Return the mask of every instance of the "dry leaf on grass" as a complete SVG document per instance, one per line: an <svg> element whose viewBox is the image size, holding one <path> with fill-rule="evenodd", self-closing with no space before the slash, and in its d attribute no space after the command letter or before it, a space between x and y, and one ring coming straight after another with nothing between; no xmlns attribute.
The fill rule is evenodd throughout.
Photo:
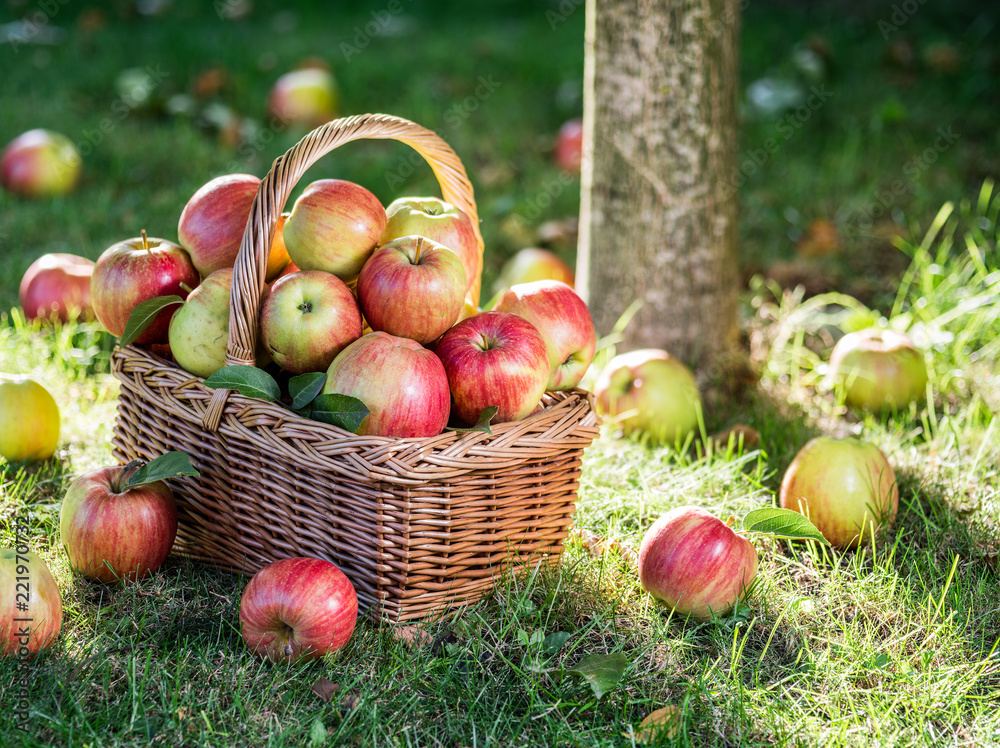
<svg viewBox="0 0 1000 748"><path fill-rule="evenodd" d="M318 696L324 703L330 703L340 687L339 684L334 683L325 677L319 677L311 688L312 692Z"/></svg>
<svg viewBox="0 0 1000 748"><path fill-rule="evenodd" d="M634 732L635 742L639 744L651 744L665 737L671 739L676 737L679 730L681 711L679 707L671 705L654 711L645 718ZM630 736L626 733L625 738Z"/></svg>

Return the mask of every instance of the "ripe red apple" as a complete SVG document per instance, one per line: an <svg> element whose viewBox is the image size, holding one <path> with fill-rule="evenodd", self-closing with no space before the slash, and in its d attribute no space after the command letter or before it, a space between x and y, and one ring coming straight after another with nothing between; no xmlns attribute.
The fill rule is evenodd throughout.
<svg viewBox="0 0 1000 748"><path fill-rule="evenodd" d="M573 269L556 254L546 249L531 247L520 250L505 262L499 272L497 288L506 289L518 284L542 280L555 280L563 282L573 288L575 284L575 274Z"/></svg>
<svg viewBox="0 0 1000 748"><path fill-rule="evenodd" d="M686 506L673 509L660 517L645 533L639 548L639 577L641 585L655 598L674 610L677 614L697 620L705 620L728 613L744 596L756 576L758 568L757 552L749 540L735 532L722 521L700 507Z"/></svg>
<svg viewBox="0 0 1000 748"><path fill-rule="evenodd" d="M387 223L379 242L380 246L404 236L417 235L433 240L452 250L461 258L466 278L466 294L470 293L482 272L482 256L471 219L459 208L441 199L433 197L403 197L395 200L386 207Z"/></svg>
<svg viewBox="0 0 1000 748"><path fill-rule="evenodd" d="M464 306L466 291L466 276L461 260L456 253L442 244L422 236L404 236L380 246L363 266L357 284L358 300L365 318L372 329L412 339L424 345L436 339L455 323Z"/></svg>
<svg viewBox="0 0 1000 748"><path fill-rule="evenodd" d="M43 254L30 265L22 278L19 289L20 305L28 320L55 318L65 322L72 318L87 318L93 316L90 299L90 283L95 263L87 258L65 253Z"/></svg>
<svg viewBox="0 0 1000 748"><path fill-rule="evenodd" d="M781 507L802 513L809 518L831 544L840 548L854 547L870 539L873 530L892 527L898 508L898 490L894 471L885 456L877 446L852 438L838 439L818 437L808 442L798 453L784 474L779 495Z"/></svg>
<svg viewBox="0 0 1000 748"><path fill-rule="evenodd" d="M381 332L372 332L351 343L334 360L328 369L323 393L348 395L361 400L370 411L356 432L360 435L408 437L424 437L438 435L447 426L450 410L448 380L441 362L434 354L415 341Z"/></svg>
<svg viewBox="0 0 1000 748"><path fill-rule="evenodd" d="M67 194L75 188L82 170L82 159L74 144L62 134L42 129L35 129L26 132L12 140L0 154L0 182L6 190L24 197L40 198Z"/></svg>
<svg viewBox="0 0 1000 748"><path fill-rule="evenodd" d="M356 278L365 262L373 252L386 226L385 210L376 196L360 185L345 180L325 179L315 181L308 185L295 203L285 223L283 233L285 244L292 262L302 270L326 270L346 281Z"/></svg>
<svg viewBox="0 0 1000 748"><path fill-rule="evenodd" d="M499 407L494 423L519 420L530 414L539 403L550 377L549 357L544 340L534 325L517 315L500 311L489 311L474 315L458 323L446 332L434 348L444 366L454 401L455 413L466 423L476 423L483 409L493 406Z"/></svg>
<svg viewBox="0 0 1000 748"><path fill-rule="evenodd" d="M183 208L178 225L178 237L180 245L188 252L194 265L201 277L205 277L216 270L234 265L249 216L250 210L261 180L256 176L248 174L228 174L211 180L196 191Z"/></svg>
<svg viewBox="0 0 1000 748"><path fill-rule="evenodd" d="M0 374L0 456L11 462L29 459L47 459L53 455L58 444L60 428L60 412L52 395L39 383L28 377Z"/></svg>
<svg viewBox="0 0 1000 748"><path fill-rule="evenodd" d="M62 601L58 586L45 562L24 544L12 549L0 549L0 651L5 656L24 658L29 657L54 643L61 630L62 616Z"/></svg>
<svg viewBox="0 0 1000 748"><path fill-rule="evenodd" d="M568 390L579 384L593 360L596 348L596 334L588 306L571 287L559 281L542 280L513 286L502 294L493 306L494 310L514 313L532 323L542 336L547 348L551 373L546 389L550 391Z"/></svg>
<svg viewBox="0 0 1000 748"><path fill-rule="evenodd" d="M123 488L123 481L142 464L137 461L124 466L104 467L84 473L71 483L64 498L60 512L60 537L72 567L89 578L109 583L125 579L139 579L158 569L166 558L173 544L177 529L177 509L173 494L165 482L159 481Z"/></svg>
<svg viewBox="0 0 1000 748"><path fill-rule="evenodd" d="M300 557L279 560L265 566L255 574L245 588L241 598L239 613L242 636L247 646L256 653L274 662L311 660L342 648L352 636L357 622L358 601L355 589L344 573L333 563L321 559Z"/></svg>
<svg viewBox="0 0 1000 748"><path fill-rule="evenodd" d="M91 303L95 314L100 322L112 335L119 337L123 334L130 315L135 306L142 302L159 296L178 295L183 299L187 297L188 291L199 284L199 275L186 251L178 245L163 239L146 237L143 231L141 236L116 243L103 252L97 261L91 279ZM167 332L171 318L177 309L177 305L164 308L134 342L138 344L163 343L167 341Z"/></svg>
<svg viewBox="0 0 1000 748"><path fill-rule="evenodd" d="M575 118L565 122L560 128L557 135L554 152L554 159L558 167L572 175L579 175L581 170L583 131L583 122L581 118Z"/></svg>
<svg viewBox="0 0 1000 748"><path fill-rule="evenodd" d="M268 108L270 115L285 123L303 125L311 130L337 117L338 93L335 79L330 71L317 68L307 68L284 73L273 85L268 97Z"/></svg>
<svg viewBox="0 0 1000 748"><path fill-rule="evenodd" d="M845 403L852 408L878 411L907 407L909 403L923 400L928 379L924 357L907 334L891 330L872 327L843 335L832 350L826 383L828 387L839 386L844 387Z"/></svg>
<svg viewBox="0 0 1000 748"><path fill-rule="evenodd" d="M684 364L663 350L655 349L640 349L615 356L600 373L594 387L595 401L598 413L611 419L628 435L633 433L646 434L653 443L674 445L685 440L687 436L698 428L701 399L694 376Z"/></svg>
<svg viewBox="0 0 1000 748"><path fill-rule="evenodd" d="M339 352L362 335L362 319L358 304L349 288L342 280L326 271L302 271L281 277L273 283L261 307L260 328L262 342L275 363L285 370L295 374L325 371Z"/></svg>

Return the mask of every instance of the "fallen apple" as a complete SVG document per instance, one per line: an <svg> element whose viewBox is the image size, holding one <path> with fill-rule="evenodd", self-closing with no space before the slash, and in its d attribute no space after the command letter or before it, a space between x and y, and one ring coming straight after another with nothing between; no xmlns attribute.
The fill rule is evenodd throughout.
<svg viewBox="0 0 1000 748"><path fill-rule="evenodd" d="M845 334L835 345L831 354L826 386L843 388L845 403L851 408L875 411L904 408L912 402L922 401L925 395L928 376L923 354L917 349L909 335L891 330L872 327Z"/></svg>
<svg viewBox="0 0 1000 748"><path fill-rule="evenodd" d="M53 455L58 444L60 428L60 411L52 395L40 384L29 377L0 374L0 456L11 462L32 459L45 460Z"/></svg>
<svg viewBox="0 0 1000 748"><path fill-rule="evenodd" d="M53 644L61 630L62 616L62 601L58 586L45 562L34 552L23 545L10 549L0 549L0 651L4 656L23 658L28 657Z"/></svg>
<svg viewBox="0 0 1000 748"><path fill-rule="evenodd" d="M269 114L284 123L302 125L311 129L318 127L336 117L338 105L338 92L335 79L330 71L313 67L291 71L280 76L273 85L269 94L268 103Z"/></svg>
<svg viewBox="0 0 1000 748"><path fill-rule="evenodd" d="M560 128L557 134L553 156L556 164L561 169L572 175L579 175L581 171L583 132L583 119L575 118L565 122Z"/></svg>
<svg viewBox="0 0 1000 748"><path fill-rule="evenodd" d="M22 278L19 288L19 302L27 320L56 319L65 322L74 319L85 319L93 316L90 298L90 283L95 264L92 260L77 255L62 253L43 254L29 266Z"/></svg>
<svg viewBox="0 0 1000 748"><path fill-rule="evenodd" d="M575 283L575 274L573 269L557 255L549 250L541 248L529 247L518 251L504 263L498 275L496 290L502 291L515 285L542 280L555 280L563 282L573 288Z"/></svg>
<svg viewBox="0 0 1000 748"><path fill-rule="evenodd" d="M40 198L63 195L72 191L78 183L82 168L82 160L79 152L72 142L63 135L44 129L35 129L26 132L12 140L0 154L0 182L7 191L24 197Z"/></svg>

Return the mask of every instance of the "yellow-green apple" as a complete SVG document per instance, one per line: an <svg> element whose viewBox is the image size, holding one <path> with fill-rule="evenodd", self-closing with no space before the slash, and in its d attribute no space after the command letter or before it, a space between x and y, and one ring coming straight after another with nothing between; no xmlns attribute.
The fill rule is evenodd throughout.
<svg viewBox="0 0 1000 748"><path fill-rule="evenodd" d="M365 318L372 329L411 339L425 345L437 338L455 323L464 306L466 291L465 271L458 255L446 246L422 236L404 236L380 246L363 266L357 282L358 301Z"/></svg>
<svg viewBox="0 0 1000 748"><path fill-rule="evenodd" d="M530 247L520 250L507 260L501 268L496 286L498 290L506 289L518 284L541 280L559 280L574 288L575 274L572 268L556 254L546 249Z"/></svg>
<svg viewBox="0 0 1000 748"><path fill-rule="evenodd" d="M476 423L483 409L493 406L499 407L493 423L519 420L530 414L539 403L550 377L549 357L544 340L534 325L518 315L500 311L487 311L469 317L448 330L435 345L435 351L444 365L454 402L455 413L464 423Z"/></svg>
<svg viewBox="0 0 1000 748"><path fill-rule="evenodd" d="M38 382L28 377L0 374L0 456L11 462L29 459L47 459L53 455L58 443L60 428L60 412L52 395Z"/></svg>
<svg viewBox="0 0 1000 748"><path fill-rule="evenodd" d="M450 411L448 380L442 363L434 353L412 340L376 331L363 336L347 346L333 361L327 371L323 393L347 395L359 399L370 410L355 433L361 435L408 437L428 437L441 433L447 424Z"/></svg>
<svg viewBox="0 0 1000 748"><path fill-rule="evenodd" d="M923 354L917 349L909 335L891 330L872 327L845 334L832 349L826 387L842 387L846 404L852 408L879 411L906 407L912 402L918 402L924 399L928 376Z"/></svg>
<svg viewBox="0 0 1000 748"><path fill-rule="evenodd" d="M278 560L265 566L254 575L243 591L239 611L241 632L248 649L274 662L312 660L340 649L349 641L356 627L358 604L356 592L350 580L336 565L324 559L297 557Z"/></svg>
<svg viewBox="0 0 1000 748"><path fill-rule="evenodd" d="M801 513L809 518L831 544L840 548L854 547L870 539L874 531L892 526L898 509L898 488L894 471L885 456L876 445L853 438L836 439L828 437L818 437L809 441L797 454L784 474L779 495L781 507Z"/></svg>
<svg viewBox="0 0 1000 748"><path fill-rule="evenodd" d="M542 280L513 286L499 297L493 306L493 310L514 313L533 323L545 342L549 358L550 376L546 391L568 390L579 384L593 360L596 348L596 335L592 319L586 304L570 286L560 281Z"/></svg>
<svg viewBox="0 0 1000 748"><path fill-rule="evenodd" d="M268 105L269 113L284 123L302 125L310 129L320 126L336 117L338 105L338 93L335 79L330 71L317 68L308 68L291 71L280 76L273 85L269 94Z"/></svg>
<svg viewBox="0 0 1000 748"><path fill-rule="evenodd" d="M466 294L470 293L482 272L482 255L471 219L461 209L437 197L403 197L395 200L386 207L387 223L379 242L380 246L404 236L419 235L433 240L452 250L461 258L466 278Z"/></svg>
<svg viewBox="0 0 1000 748"><path fill-rule="evenodd" d="M82 169L82 159L74 144L63 135L44 129L33 129L13 139L0 154L0 182L6 190L23 197L40 198L63 195L72 191L78 182Z"/></svg>
<svg viewBox="0 0 1000 748"><path fill-rule="evenodd" d="M178 524L176 503L171 489L162 481L125 486L126 479L143 464L140 460L122 466L103 467L83 473L71 483L64 497L60 511L60 540L67 553L72 568L88 578L108 583L129 579L139 579L157 570L167 557L175 539Z"/></svg>
<svg viewBox="0 0 1000 748"><path fill-rule="evenodd" d="M661 516L646 532L640 544L638 563L640 583L645 590L677 614L697 620L705 620L728 613L744 597L758 571L758 555L750 541L735 532L725 523L704 509L692 506L681 506Z"/></svg>
<svg viewBox="0 0 1000 748"><path fill-rule="evenodd" d="M22 278L19 289L19 302L27 319L57 319L65 322L72 318L88 318L93 316L90 299L90 283L95 264L92 260L77 255L62 253L43 254L30 265Z"/></svg>
<svg viewBox="0 0 1000 748"><path fill-rule="evenodd" d="M212 179L197 190L183 208L178 225L178 239L181 246L188 252L195 267L201 276L205 277L216 270L234 265L249 216L261 179L251 174L229 174Z"/></svg>
<svg viewBox="0 0 1000 748"><path fill-rule="evenodd" d="M291 261L302 270L323 270L334 274L347 282L356 278L365 262L373 252L386 226L386 211L375 195L360 185L346 180L324 179L310 183L296 201L284 225L283 236Z"/></svg>
<svg viewBox="0 0 1000 748"><path fill-rule="evenodd" d="M112 335L119 337L123 334L130 315L135 306L144 301L160 296L179 295L182 299L187 297L189 291L199 284L199 275L186 251L177 244L163 239L146 237L144 230L141 236L118 242L103 252L95 263L90 285L91 303L98 320ZM138 344L165 343L170 320L178 307L174 305L163 309L152 322L134 341Z"/></svg>
<svg viewBox="0 0 1000 748"><path fill-rule="evenodd" d="M54 642L61 631L62 615L62 602L59 588L44 560L28 548L25 543L14 548L0 549L0 635L0 652L3 656L23 658L31 657Z"/></svg>
<svg viewBox="0 0 1000 748"><path fill-rule="evenodd" d="M602 370L594 386L595 402L598 413L611 419L628 435L634 433L645 435L654 443L675 445L685 440L698 426L701 403L700 394L693 374L682 362L661 349L641 349L616 355Z"/></svg>
<svg viewBox="0 0 1000 748"><path fill-rule="evenodd" d="M556 164L563 170L574 175L579 175L581 171L583 130L583 121L578 117L565 122L560 128L557 134L553 156Z"/></svg>
<svg viewBox="0 0 1000 748"><path fill-rule="evenodd" d="M339 352L362 335L362 319L358 304L348 286L337 277L324 271L314 270L297 272L280 278L273 283L261 306L260 329L262 342L274 362L284 369L294 374L325 371Z"/></svg>

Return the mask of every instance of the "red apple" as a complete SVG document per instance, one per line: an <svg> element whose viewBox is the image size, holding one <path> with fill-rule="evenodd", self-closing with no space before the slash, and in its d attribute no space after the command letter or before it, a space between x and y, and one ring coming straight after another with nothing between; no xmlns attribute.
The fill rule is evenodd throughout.
<svg viewBox="0 0 1000 748"><path fill-rule="evenodd" d="M246 645L254 652L274 662L311 660L342 648L351 638L357 622L358 601L355 589L344 573L333 563L321 559L300 557L279 560L265 566L255 574L245 588L241 598L239 613L241 632Z"/></svg>
<svg viewBox="0 0 1000 748"><path fill-rule="evenodd" d="M652 596L681 615L696 620L705 620L728 613L745 594L756 576L758 568L757 552L749 540L735 532L722 521L700 507L684 506L674 509L661 516L646 532L640 544L638 565L640 583Z"/></svg>
<svg viewBox="0 0 1000 748"><path fill-rule="evenodd" d="M358 304L348 286L335 276L322 270L297 272L280 278L273 283L261 307L260 330L262 341L274 362L287 371L295 374L325 371L339 352L362 335L362 320Z"/></svg>
<svg viewBox="0 0 1000 748"><path fill-rule="evenodd" d="M448 380L441 362L434 353L412 340L394 336L384 332L374 332L365 335L348 346L336 357L328 369L323 393L348 395L361 400L370 411L356 432L360 435L408 437L428 437L441 433L447 424L450 410Z"/></svg>
<svg viewBox="0 0 1000 748"><path fill-rule="evenodd" d="M365 318L373 330L385 332L426 344L436 339L455 323L464 307L466 291L466 275L461 261L456 253L442 244L422 236L404 236L380 246L362 268L357 285L358 300Z"/></svg>
<svg viewBox="0 0 1000 748"><path fill-rule="evenodd" d="M20 305L28 320L55 318L65 322L72 318L87 318L93 316L90 299L90 282L95 264L92 260L72 254L54 253L42 255L30 265L22 278L19 289Z"/></svg>
<svg viewBox="0 0 1000 748"><path fill-rule="evenodd" d="M62 619L62 603L60 591L47 565L35 552L29 550L26 544L20 544L12 549L0 549L0 651L5 656L26 658L51 645L60 634Z"/></svg>
<svg viewBox="0 0 1000 748"><path fill-rule="evenodd" d="M572 268L557 255L546 249L530 247L521 249L505 262L500 271L498 278L498 288L505 289L518 284L542 280L559 280L574 288L575 283L575 274Z"/></svg>
<svg viewBox="0 0 1000 748"><path fill-rule="evenodd" d="M330 71L316 68L307 68L289 72L279 77L272 87L268 100L268 109L270 114L285 123L303 125L311 130L337 117L338 93L335 79Z"/></svg>
<svg viewBox="0 0 1000 748"><path fill-rule="evenodd" d="M554 159L558 167L572 175L579 175L581 170L583 131L583 121L578 117L565 122L560 128L557 135L554 152Z"/></svg>
<svg viewBox="0 0 1000 748"><path fill-rule="evenodd" d="M843 387L846 404L852 408L880 411L905 407L924 398L928 376L923 354L917 349L909 335L891 330L872 327L844 335L835 345L831 355L826 385L830 387Z"/></svg>
<svg viewBox="0 0 1000 748"><path fill-rule="evenodd" d="M166 558L173 544L177 530L177 510L174 497L169 487L161 481L125 487L122 482L142 464L137 461L124 466L104 467L84 473L71 483L65 495L60 512L60 537L72 567L89 578L109 583L125 579L139 579L158 569Z"/></svg>
<svg viewBox="0 0 1000 748"><path fill-rule="evenodd" d="M258 177L247 174L228 174L211 180L196 191L183 208L178 225L178 237L180 245L188 252L195 267L201 276L205 277L216 270L234 265L247 223L252 204L261 181Z"/></svg>
<svg viewBox="0 0 1000 748"><path fill-rule="evenodd" d="M58 444L60 429L60 412L52 395L39 383L27 377L0 374L0 456L11 462L32 459L47 459L53 455Z"/></svg>
<svg viewBox="0 0 1000 748"><path fill-rule="evenodd" d="M514 313L532 323L542 336L547 348L551 374L546 390L550 391L567 390L579 384L593 360L596 348L596 334L588 306L571 287L559 281L542 280L513 286L502 295L493 306L494 310Z"/></svg>
<svg viewBox="0 0 1000 748"><path fill-rule="evenodd" d="M539 403L550 377L549 359L545 343L537 329L528 321L514 314L500 311L489 311L474 315L458 323L446 332L435 346L435 351L445 366L457 416L466 423L476 423L483 409L493 406L499 407L494 423L519 420L530 414Z"/></svg>
<svg viewBox="0 0 1000 748"><path fill-rule="evenodd" d="M893 469L878 446L852 438L839 439L820 437L811 440L800 450L784 474L779 494L781 507L805 514L833 546L841 548L854 547L871 538L873 531L892 526L898 509L898 489Z"/></svg>
<svg viewBox="0 0 1000 748"><path fill-rule="evenodd" d="M187 297L188 291L199 284L199 275L186 251L178 245L163 239L149 238L142 231L142 236L122 241L105 250L97 260L91 279L90 291L92 307L99 321L112 335L119 337L123 334L130 315L135 306L142 302L159 296L178 295L183 299ZM164 308L135 341L139 344L167 343L167 331L171 319L178 306Z"/></svg>
<svg viewBox="0 0 1000 748"><path fill-rule="evenodd" d="M677 445L698 428L701 400L695 377L684 364L663 350L655 349L640 349L615 356L600 373L594 387L595 402L598 413L611 419L628 435L634 433L645 435L655 444Z"/></svg>
<svg viewBox="0 0 1000 748"><path fill-rule="evenodd" d="M436 197L405 197L395 200L386 207L387 223L379 242L380 246L404 236L417 235L433 240L452 250L461 258L466 278L466 294L470 293L482 273L482 256L471 219L461 210L450 203Z"/></svg>
<svg viewBox="0 0 1000 748"><path fill-rule="evenodd" d="M325 179L310 183L297 200L284 224L283 237L291 261L302 270L325 270L347 281L356 278L365 262L373 252L386 226L385 210L376 196L360 185L345 180Z"/></svg>
<svg viewBox="0 0 1000 748"><path fill-rule="evenodd" d="M33 198L48 197L67 194L75 188L82 170L82 159L74 144L61 134L42 129L35 129L26 132L12 140L0 154L0 182L7 191L26 197Z"/></svg>

